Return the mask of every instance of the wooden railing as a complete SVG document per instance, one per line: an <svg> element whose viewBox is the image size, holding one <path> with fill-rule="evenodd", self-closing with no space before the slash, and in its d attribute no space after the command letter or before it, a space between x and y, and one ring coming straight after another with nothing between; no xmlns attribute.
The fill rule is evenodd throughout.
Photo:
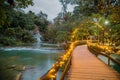
<svg viewBox="0 0 120 80"><path fill-rule="evenodd" d="M55 63L52 68L48 71L42 76L41 76L39 80L52 80L50 79L55 80L56 80L56 74L58 71L60 67L58 63Z"/></svg>
<svg viewBox="0 0 120 80"><path fill-rule="evenodd" d="M100 55L104 56L108 58L108 64L110 67L110 60L119 66L120 66L120 62L116 60L110 56L110 53L100 52L88 46L88 49L97 56Z"/></svg>
<svg viewBox="0 0 120 80"><path fill-rule="evenodd" d="M76 42L71 42L69 46L69 49L65 51L67 52L63 54L63 57L62 55L58 62L55 63L51 69L47 71L44 75L39 78L39 80L56 80L56 76L58 75L56 75L59 70L59 69L64 68L61 76L59 80L64 80L65 76L67 73L70 67L71 63L72 55L72 51L73 51L75 46L80 45L86 44L86 41L81 42L79 41L74 41ZM64 65L64 66L63 67L63 65Z"/></svg>
<svg viewBox="0 0 120 80"><path fill-rule="evenodd" d="M64 80L65 76L67 73L70 67L71 63L72 55L70 55L70 58L68 60L64 69L61 77L60 76L60 80Z"/></svg>
<svg viewBox="0 0 120 80"><path fill-rule="evenodd" d="M60 67L58 63L56 63L55 66L54 66L47 72L42 76L41 76L39 80L56 80L56 75L57 77L56 73L59 71ZM68 71L70 67L72 55L71 57L71 54L68 60L67 59L64 69L60 78L60 80L64 80L64 78Z"/></svg>

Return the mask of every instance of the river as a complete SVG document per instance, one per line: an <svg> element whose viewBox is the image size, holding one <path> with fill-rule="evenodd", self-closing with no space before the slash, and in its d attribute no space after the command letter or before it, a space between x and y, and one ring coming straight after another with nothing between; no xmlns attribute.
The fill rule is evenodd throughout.
<svg viewBox="0 0 120 80"><path fill-rule="evenodd" d="M0 74L1 72L0 77L1 75L0 80L13 80L13 76L15 78L18 73L21 72L23 73L21 80L38 80L38 78L48 71L52 66L53 62L54 64L56 60L62 55L64 51L62 50L58 50L57 48L47 47L38 48L24 47L17 47L11 48L11 47L9 48L1 48L0 51L0 66L1 64L0 69L1 67ZM24 72L22 69L25 65L26 69Z"/></svg>

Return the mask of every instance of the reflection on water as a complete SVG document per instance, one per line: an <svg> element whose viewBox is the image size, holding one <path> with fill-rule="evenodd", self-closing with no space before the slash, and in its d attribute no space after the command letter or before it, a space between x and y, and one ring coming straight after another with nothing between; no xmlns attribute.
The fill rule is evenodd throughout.
<svg viewBox="0 0 120 80"><path fill-rule="evenodd" d="M114 69L120 73L120 66L119 66L111 61L110 62L110 66L114 68ZM98 57L107 64L108 64L108 58L105 57L101 55L98 56ZM115 59L119 61L120 61L120 55L112 54L110 56Z"/></svg>
<svg viewBox="0 0 120 80"><path fill-rule="evenodd" d="M52 48L46 49L44 48L40 49L26 48L20 49L22 48L5 48L4 50L4 48L0 50L0 65L2 65L6 67L5 69L6 69L14 65L16 67L18 67L19 65L20 69L24 66L26 66L26 70L23 73L22 80L38 80L38 78L44 74L48 70L52 67L52 65L56 60L58 57L62 55L63 51L54 49ZM19 70L15 69L11 70L15 72L15 74L21 71ZM5 79L6 78L1 79L0 77L0 80L5 80ZM6 79L6 80L10 80L11 79ZM17 70L16 72L13 70ZM5 66L6 65L8 66Z"/></svg>
<svg viewBox="0 0 120 80"><path fill-rule="evenodd" d="M120 66L119 66L111 61L111 66L115 69L120 73ZM115 59L120 62L120 55L111 54L111 56Z"/></svg>

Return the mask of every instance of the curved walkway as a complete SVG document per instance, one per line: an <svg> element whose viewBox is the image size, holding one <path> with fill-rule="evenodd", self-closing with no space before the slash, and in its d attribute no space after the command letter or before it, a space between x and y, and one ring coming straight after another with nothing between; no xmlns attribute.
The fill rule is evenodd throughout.
<svg viewBox="0 0 120 80"><path fill-rule="evenodd" d="M67 80L120 80L120 74L118 73L113 69L105 64L88 50L86 45L82 45L84 46L79 46L74 49L72 56L72 60L70 70L67 76Z"/></svg>

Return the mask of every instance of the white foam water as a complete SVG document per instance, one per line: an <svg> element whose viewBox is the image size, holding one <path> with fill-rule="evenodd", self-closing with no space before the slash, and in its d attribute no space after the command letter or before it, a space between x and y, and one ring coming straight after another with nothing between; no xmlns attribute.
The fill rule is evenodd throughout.
<svg viewBox="0 0 120 80"><path fill-rule="evenodd" d="M50 52L54 53L55 52L59 52L60 50L56 48L48 47L44 47L42 48L43 47L39 48L26 47L7 47L3 48L0 48L0 50L9 51L33 51L37 52L35 51L47 53Z"/></svg>

